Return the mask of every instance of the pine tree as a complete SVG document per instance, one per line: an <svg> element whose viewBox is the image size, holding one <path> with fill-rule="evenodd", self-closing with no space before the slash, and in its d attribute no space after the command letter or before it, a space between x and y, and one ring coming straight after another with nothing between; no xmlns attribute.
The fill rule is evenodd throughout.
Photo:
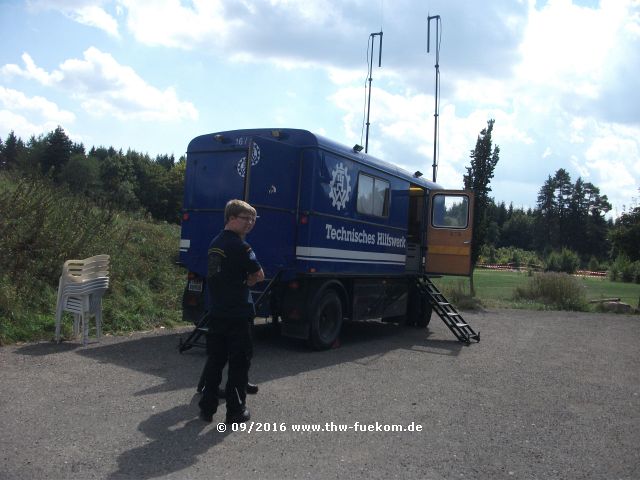
<svg viewBox="0 0 640 480"><path fill-rule="evenodd" d="M3 158L3 163L1 168L11 169L17 167L19 162L20 157L24 152L25 146L22 140L15 135L14 131L11 131L5 140L4 145L1 151Z"/></svg>
<svg viewBox="0 0 640 480"><path fill-rule="evenodd" d="M0 169L6 169L6 160L4 154L4 144L0 136Z"/></svg>
<svg viewBox="0 0 640 480"><path fill-rule="evenodd" d="M472 294L475 294L473 279L473 272L479 256L481 246L485 243L488 234L490 221L487 212L491 200L489 196L491 189L489 184L494 175L494 170L499 160L499 146L492 147L492 133L495 120L491 118L487 123L487 128L483 129L478 136L475 149L470 152L471 164L467 169L467 173L464 177L465 189L474 191L473 232L471 254L472 272L471 270L470 285Z"/></svg>
<svg viewBox="0 0 640 480"><path fill-rule="evenodd" d="M557 222L552 237L553 244L558 248L566 246L567 240L572 233L570 229L570 205L573 191L573 187L569 173L565 169L561 168L556 171L554 178L556 203L557 209Z"/></svg>
<svg viewBox="0 0 640 480"><path fill-rule="evenodd" d="M47 174L51 173L55 179L57 178L62 169L68 162L72 153L73 143L66 134L62 127L58 126L55 130L46 136L45 142L45 149L41 161L41 168L43 173Z"/></svg>

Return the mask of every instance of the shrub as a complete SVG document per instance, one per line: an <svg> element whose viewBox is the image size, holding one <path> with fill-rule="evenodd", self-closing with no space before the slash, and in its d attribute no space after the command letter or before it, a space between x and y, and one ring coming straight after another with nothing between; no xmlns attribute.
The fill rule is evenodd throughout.
<svg viewBox="0 0 640 480"><path fill-rule="evenodd" d="M497 249L492 246L483 245L480 255L479 263L487 263L492 264L496 263L501 264L513 264L519 266L525 265L530 266L537 266L542 263L538 255L534 252L512 247L501 247Z"/></svg>
<svg viewBox="0 0 640 480"><path fill-rule="evenodd" d="M576 253L568 249L564 248L559 252L551 252L547 258L545 266L545 271L550 272L554 272L575 273L580 265L580 258Z"/></svg>
<svg viewBox="0 0 640 480"><path fill-rule="evenodd" d="M565 273L548 272L544 273L535 274L526 286L516 288L514 294L515 300L521 300L538 301L561 310L570 310L585 311L587 308L587 302L585 289L580 280Z"/></svg>
<svg viewBox="0 0 640 480"><path fill-rule="evenodd" d="M54 187L44 178L25 178L17 181L13 187L0 193L0 271L10 275L19 284L26 284L34 278L42 279L51 283L57 280L60 267L66 259L90 256L88 253L100 247L106 232L111 229L112 218L110 213L96 208L83 197L73 196L63 189Z"/></svg>
<svg viewBox="0 0 640 480"><path fill-rule="evenodd" d="M454 284L444 288L444 293L447 299L457 308L461 310L477 310L481 309L481 302L470 294L465 287L466 282L463 280L459 280Z"/></svg>
<svg viewBox="0 0 640 480"><path fill-rule="evenodd" d="M547 272L561 272L561 266L560 257L558 253L554 251L549 254L545 262L544 270Z"/></svg>
<svg viewBox="0 0 640 480"><path fill-rule="evenodd" d="M494 264L498 262L496 254L496 249L494 245L483 244L480 251L479 262L482 263Z"/></svg>
<svg viewBox="0 0 640 480"><path fill-rule="evenodd" d="M56 297L58 280L64 260L75 258L84 258L100 253L111 254L111 282L103 303L103 323L105 332L118 332L173 324L180 319L179 299L183 283L183 272L175 265L179 238L179 226L154 222L148 219L101 209L82 196L73 196L65 188L56 187L43 178L15 179L0 175L0 278L0 344L50 338L54 330ZM64 327L64 333L71 331L67 320Z"/></svg>
<svg viewBox="0 0 640 480"><path fill-rule="evenodd" d="M640 283L640 261L631 262L631 261L626 255L619 255L611 265L609 269L609 277L611 281L619 281Z"/></svg>

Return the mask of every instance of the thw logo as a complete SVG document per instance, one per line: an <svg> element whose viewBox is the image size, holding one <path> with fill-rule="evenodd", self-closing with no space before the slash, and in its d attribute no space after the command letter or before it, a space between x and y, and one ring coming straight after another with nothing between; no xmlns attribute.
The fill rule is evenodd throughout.
<svg viewBox="0 0 640 480"><path fill-rule="evenodd" d="M346 207L351 192L350 177L348 173L348 170L341 161L332 172L332 179L330 183L330 190L329 195L332 201L332 206L336 207L338 211Z"/></svg>

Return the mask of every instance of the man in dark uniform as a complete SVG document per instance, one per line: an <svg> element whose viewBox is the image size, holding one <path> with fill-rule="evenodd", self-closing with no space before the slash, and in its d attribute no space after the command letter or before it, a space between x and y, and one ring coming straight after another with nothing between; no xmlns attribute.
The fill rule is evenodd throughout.
<svg viewBox="0 0 640 480"><path fill-rule="evenodd" d="M199 404L201 419L210 422L218 406L217 391L221 381L224 367L229 362L228 375L225 391L227 411L226 423L240 423L249 420L250 414L246 406L246 393L252 348L250 331L255 311L249 288L264 279L264 273L249 244L243 240L254 226L257 217L255 209L242 200L230 200L225 207L225 228L211 242L208 252L208 271L207 280L211 302L209 326L207 341L208 366L205 370L205 388Z"/></svg>

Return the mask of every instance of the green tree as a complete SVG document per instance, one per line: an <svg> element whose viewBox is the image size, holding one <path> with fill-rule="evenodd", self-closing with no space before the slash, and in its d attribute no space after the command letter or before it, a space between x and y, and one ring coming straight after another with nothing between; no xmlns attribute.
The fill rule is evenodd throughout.
<svg viewBox="0 0 640 480"><path fill-rule="evenodd" d="M4 153L4 144L0 136L0 169L6 169L6 159Z"/></svg>
<svg viewBox="0 0 640 480"><path fill-rule="evenodd" d="M570 233L570 207L573 191L573 187L569 173L565 169L561 168L555 172L554 180L556 205L556 219L554 231L552 233L552 242L555 247L559 247L563 245L569 237Z"/></svg>
<svg viewBox="0 0 640 480"><path fill-rule="evenodd" d="M613 247L612 254L612 258L616 258L622 256L626 256L632 261L640 261L640 205L637 205L629 211L622 214L616 221L610 235L611 242Z"/></svg>
<svg viewBox="0 0 640 480"><path fill-rule="evenodd" d="M494 170L499 160L500 146L492 147L492 133L495 121L491 118L487 123L487 127L481 131L477 139L475 149L470 152L471 163L464 178L465 189L474 191L473 232L471 255L472 270L470 278L470 287L472 294L475 294L473 279L473 271L477 262L481 248L487 237L490 222L487 211L490 202L489 193L491 189L489 184L494 175Z"/></svg>
<svg viewBox="0 0 640 480"><path fill-rule="evenodd" d="M22 140L15 135L14 131L11 131L5 140L4 145L0 149L0 153L2 156L2 160L0 163L0 168L9 169L17 168L19 166L20 160L25 154L25 146Z"/></svg>
<svg viewBox="0 0 640 480"><path fill-rule="evenodd" d="M54 179L58 177L62 169L68 162L72 153L73 143L66 134L62 127L58 126L54 131L48 134L45 138L45 149L41 161L42 172L46 174L51 173Z"/></svg>
<svg viewBox="0 0 640 480"><path fill-rule="evenodd" d="M42 171L41 164L43 158L45 154L46 146L46 139L44 135L36 136L32 135L26 145L23 156L22 154L18 161L19 167L22 172L32 176L41 175Z"/></svg>
<svg viewBox="0 0 640 480"><path fill-rule="evenodd" d="M146 155L141 155L135 152L128 152L133 161L136 180L136 194L140 200L141 205L156 219L165 220L167 217L169 208L169 189L168 172L165 167L153 161Z"/></svg>
<svg viewBox="0 0 640 480"><path fill-rule="evenodd" d="M538 250L542 251L548 248L552 248L552 239L554 230L557 223L557 207L555 195L556 188L554 178L549 176L539 191L537 199L537 207L535 215L536 231L535 242Z"/></svg>
<svg viewBox="0 0 640 480"><path fill-rule="evenodd" d="M525 250L529 250L534 249L534 245L533 241L535 230L534 215L528 214L522 210L514 210L503 226L501 233L501 246L510 246Z"/></svg>
<svg viewBox="0 0 640 480"><path fill-rule="evenodd" d="M100 165L98 161L95 157L87 157L83 154L77 153L72 155L68 163L63 167L59 177L60 182L67 184L72 192L81 193L91 198L96 199L101 195L100 172Z"/></svg>
<svg viewBox="0 0 640 480"><path fill-rule="evenodd" d="M605 214L610 211L612 207L606 195L601 195L599 188L587 181L584 185L584 197L583 206L586 210L586 225L584 250L580 252L587 256L594 255L600 259L606 259L610 250L609 232L613 224L605 219Z"/></svg>
<svg viewBox="0 0 640 480"><path fill-rule="evenodd" d="M166 155L158 155L156 158L155 163L156 163L164 168L168 171L172 169L175 163L175 158L173 154L172 155L168 155L164 154Z"/></svg>
<svg viewBox="0 0 640 480"><path fill-rule="evenodd" d="M105 196L105 201L111 205L127 210L134 210L140 207L139 201L135 193L135 178L133 166L131 159L119 152L105 158L100 164L100 176Z"/></svg>
<svg viewBox="0 0 640 480"><path fill-rule="evenodd" d="M71 154L73 155L75 154L86 155L86 151L84 145L81 143L73 143L71 147Z"/></svg>
<svg viewBox="0 0 640 480"><path fill-rule="evenodd" d="M573 185L569 174L565 169L559 169L552 178L550 175L539 191L535 219L535 244L538 251L547 252L568 248L577 252L585 259L593 255L604 258L608 250L607 239L608 224L604 216L611 208L606 195L601 195L599 189L594 185L579 178Z"/></svg>
<svg viewBox="0 0 640 480"><path fill-rule="evenodd" d="M112 157L116 155L116 150L112 147L106 148L101 146L97 148L93 146L89 152L89 156L97 158L100 162L104 161L108 157Z"/></svg>
<svg viewBox="0 0 640 480"><path fill-rule="evenodd" d="M576 181L573 187L571 197L569 204L569 213L568 230L570 234L567 239L568 247L575 251L587 253L587 228L589 211L589 207L587 199L583 180L579 177Z"/></svg>

